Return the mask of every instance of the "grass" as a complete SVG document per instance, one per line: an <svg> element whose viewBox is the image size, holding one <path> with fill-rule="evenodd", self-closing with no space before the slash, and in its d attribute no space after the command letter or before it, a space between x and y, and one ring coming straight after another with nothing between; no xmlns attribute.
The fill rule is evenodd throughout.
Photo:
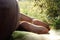
<svg viewBox="0 0 60 40"><path fill-rule="evenodd" d="M18 3L19 5L20 13L22 13L30 17L38 19L41 21L49 22L48 21L46 17L46 14L43 14L39 13L41 10L40 11L38 7L34 7L34 2L32 1L19 1Z"/></svg>
<svg viewBox="0 0 60 40"><path fill-rule="evenodd" d="M41 10L37 7L39 6L34 7L34 1L18 1L18 2L20 13L24 14L32 18L33 18L37 19L46 23L50 23L48 24L52 27L53 25L53 28L56 27L54 26L55 22L53 23L51 23L51 20L48 20L47 15L43 13L41 13ZM44 9L44 11L45 11L45 10ZM59 24L60 24L60 23L59 22Z"/></svg>

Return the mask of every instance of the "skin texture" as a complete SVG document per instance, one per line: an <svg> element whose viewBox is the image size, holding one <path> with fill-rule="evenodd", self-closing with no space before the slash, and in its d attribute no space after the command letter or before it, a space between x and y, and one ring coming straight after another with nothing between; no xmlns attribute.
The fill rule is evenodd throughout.
<svg viewBox="0 0 60 40"><path fill-rule="evenodd" d="M36 19L34 19L25 15L21 13L19 13L19 15L20 21L19 19L20 22L18 27L17 30L24 31L28 31L33 32L39 34L44 34L48 33L50 29L48 24L47 24Z"/></svg>
<svg viewBox="0 0 60 40"><path fill-rule="evenodd" d="M20 18L19 16L20 20L18 21L26 21L32 23L33 18L27 16L21 13L19 13Z"/></svg>
<svg viewBox="0 0 60 40"><path fill-rule="evenodd" d="M48 29L42 26L38 26L25 21L22 21L20 24L20 30L22 27L22 29L26 31L26 30L30 32L33 32L39 34L47 34L48 33Z"/></svg>
<svg viewBox="0 0 60 40"><path fill-rule="evenodd" d="M16 0L0 0L0 40L9 40L10 37L12 33L16 28L17 23L18 19L18 8Z"/></svg>
<svg viewBox="0 0 60 40"><path fill-rule="evenodd" d="M49 31L50 29L49 25L36 19L33 19L32 23L39 26L43 26L47 28Z"/></svg>
<svg viewBox="0 0 60 40"><path fill-rule="evenodd" d="M21 13L19 13L20 18L19 16L20 20L19 19L20 22L24 21L28 22L32 24L45 27L49 30L50 30L50 28L48 24L47 22L47 24L38 20L27 16Z"/></svg>

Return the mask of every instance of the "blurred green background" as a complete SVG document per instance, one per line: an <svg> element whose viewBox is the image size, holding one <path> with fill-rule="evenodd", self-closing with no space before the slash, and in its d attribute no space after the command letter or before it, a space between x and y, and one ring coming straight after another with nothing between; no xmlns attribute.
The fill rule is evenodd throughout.
<svg viewBox="0 0 60 40"><path fill-rule="evenodd" d="M39 20L49 24L51 28L60 29L60 0L18 0L18 2L20 13L22 13L30 17L34 18L39 19Z"/></svg>

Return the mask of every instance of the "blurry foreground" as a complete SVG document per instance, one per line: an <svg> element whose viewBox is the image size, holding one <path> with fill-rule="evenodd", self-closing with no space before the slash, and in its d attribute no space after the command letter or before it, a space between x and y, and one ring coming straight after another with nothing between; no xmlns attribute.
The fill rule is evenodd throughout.
<svg viewBox="0 0 60 40"><path fill-rule="evenodd" d="M50 30L49 34L37 34L30 32L18 31L16 31L12 34L14 38L14 40L60 40L60 30L55 30L57 31L53 30Z"/></svg>

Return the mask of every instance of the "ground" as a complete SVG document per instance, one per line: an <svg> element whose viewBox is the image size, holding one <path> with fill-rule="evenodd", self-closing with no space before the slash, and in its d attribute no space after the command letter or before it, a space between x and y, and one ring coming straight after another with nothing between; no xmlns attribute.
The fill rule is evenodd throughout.
<svg viewBox="0 0 60 40"><path fill-rule="evenodd" d="M59 31L52 30L51 29L49 33L51 34L38 34L30 32L21 31L17 31L13 32L12 37L13 35L14 40L60 40L60 31L59 33L60 29Z"/></svg>

